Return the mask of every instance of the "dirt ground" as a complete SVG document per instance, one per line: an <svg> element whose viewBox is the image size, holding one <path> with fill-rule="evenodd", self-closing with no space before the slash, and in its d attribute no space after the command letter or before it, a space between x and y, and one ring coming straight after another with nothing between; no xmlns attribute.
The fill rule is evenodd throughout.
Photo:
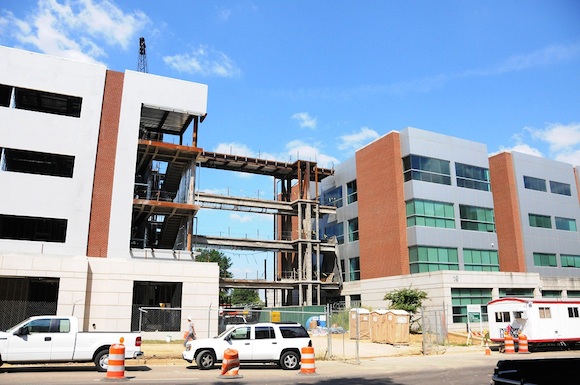
<svg viewBox="0 0 580 385"><path fill-rule="evenodd" d="M135 360L128 360L125 365L138 364L173 364L178 365L187 364L182 358L183 345L182 341L174 341L170 342L160 341L152 341L144 340L141 348L144 353L143 359ZM397 356L421 354L423 343L423 336L420 334L410 334L409 344L400 344L396 346L385 344L374 343L369 340L364 340L360 341L359 349L362 356L372 357L383 356ZM347 354L355 350L354 345L356 341L340 334L338 335L332 335L334 348L333 349L333 354ZM327 336L318 336L312 338L316 353L317 359L324 359L328 346ZM467 336L462 334L450 333L447 338L446 345L453 346L467 346ZM473 345L480 345L480 341L473 341Z"/></svg>

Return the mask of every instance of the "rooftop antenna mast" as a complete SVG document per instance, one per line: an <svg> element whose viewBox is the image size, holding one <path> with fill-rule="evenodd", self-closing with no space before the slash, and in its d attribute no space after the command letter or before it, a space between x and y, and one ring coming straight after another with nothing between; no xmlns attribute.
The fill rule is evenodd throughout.
<svg viewBox="0 0 580 385"><path fill-rule="evenodd" d="M147 63L146 50L145 38L144 37L140 37L139 41L140 45L139 52L138 67L138 71L141 72L148 73Z"/></svg>

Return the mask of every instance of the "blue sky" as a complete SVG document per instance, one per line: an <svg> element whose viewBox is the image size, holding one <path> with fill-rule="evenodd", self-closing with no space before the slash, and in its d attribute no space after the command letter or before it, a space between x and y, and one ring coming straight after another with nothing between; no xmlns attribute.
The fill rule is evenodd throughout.
<svg viewBox="0 0 580 385"><path fill-rule="evenodd" d="M357 148L389 132L410 126L487 144L489 153L505 150L515 150L580 165L580 2L575 0L429 1L302 1L187 1L5 0L0 3L0 44L105 65L111 70L137 70L140 35L146 38L149 73L208 84L208 117L200 127L198 145L207 150L288 161L299 159L316 160L321 166L331 167L353 156ZM199 217L199 233L269 238L272 227L271 220L260 215L212 211ZM234 195L272 197L274 185L269 178L202 172L197 186L203 190ZM239 278L263 276L264 259L268 259L268 274L271 278L271 258L265 253L226 252L234 263L234 273Z"/></svg>

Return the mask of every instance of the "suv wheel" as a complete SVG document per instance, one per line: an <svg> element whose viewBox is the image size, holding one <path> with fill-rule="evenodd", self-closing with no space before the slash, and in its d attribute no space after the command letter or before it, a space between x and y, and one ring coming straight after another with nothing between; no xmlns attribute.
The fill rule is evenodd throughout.
<svg viewBox="0 0 580 385"><path fill-rule="evenodd" d="M211 369L214 365L216 360L214 354L209 350L204 350L197 354L195 361L196 360L197 365L200 370L206 370Z"/></svg>
<svg viewBox="0 0 580 385"><path fill-rule="evenodd" d="M283 353L280 359L280 364L283 370L295 370L299 368L300 357L298 353L294 351L288 351L284 353Z"/></svg>

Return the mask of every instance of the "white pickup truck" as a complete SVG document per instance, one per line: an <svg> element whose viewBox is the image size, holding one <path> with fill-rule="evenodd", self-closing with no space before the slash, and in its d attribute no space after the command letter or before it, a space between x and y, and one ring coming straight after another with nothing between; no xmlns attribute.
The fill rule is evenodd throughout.
<svg viewBox="0 0 580 385"><path fill-rule="evenodd" d="M141 337L139 332L79 332L79 320L75 317L61 316L34 316L16 325L5 332L0 332L0 367L3 363L14 364L81 362L94 362L98 371L107 371L109 350L111 345L120 343L122 337L125 348L125 359L131 359L141 357Z"/></svg>

